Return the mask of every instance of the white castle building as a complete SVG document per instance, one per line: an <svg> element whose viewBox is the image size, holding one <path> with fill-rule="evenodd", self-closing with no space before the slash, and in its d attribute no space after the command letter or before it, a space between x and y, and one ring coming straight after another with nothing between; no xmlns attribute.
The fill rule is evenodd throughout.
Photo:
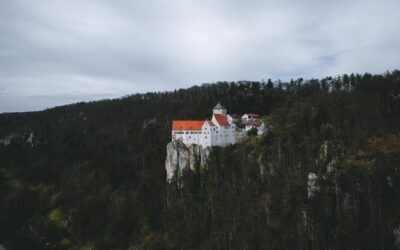
<svg viewBox="0 0 400 250"><path fill-rule="evenodd" d="M200 121L186 120L173 121L172 126L172 141L177 140L181 140L184 144L188 145L195 144L203 146L201 147L218 146L224 146L232 144L235 144L235 137L236 127L233 123L228 121L227 116L227 110L219 103L213 108L213 115L211 120Z"/></svg>

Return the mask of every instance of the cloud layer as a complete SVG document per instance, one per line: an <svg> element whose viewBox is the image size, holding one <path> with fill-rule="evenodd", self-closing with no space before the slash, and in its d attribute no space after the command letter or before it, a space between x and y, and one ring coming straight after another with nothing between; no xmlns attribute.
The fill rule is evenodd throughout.
<svg viewBox="0 0 400 250"><path fill-rule="evenodd" d="M34 0L4 0L0 6L0 112L37 110L52 106L78 101L117 97L132 93L159 90L166 90L222 80L257 80L272 78L318 77L353 72L366 72L379 73L400 67L400 13L400 0L339 0L335 1L315 0L248 1L208 0L199 1L177 0L117 0L113 1L101 0Z"/></svg>

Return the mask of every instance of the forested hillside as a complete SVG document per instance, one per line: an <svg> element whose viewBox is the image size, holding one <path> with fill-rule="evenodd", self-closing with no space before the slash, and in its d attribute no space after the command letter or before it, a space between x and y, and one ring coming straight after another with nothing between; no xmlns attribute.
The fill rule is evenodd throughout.
<svg viewBox="0 0 400 250"><path fill-rule="evenodd" d="M288 82L219 82L168 92L131 95L120 99L70 105L37 112L0 115L0 244L7 249L208 249L395 249L400 246L400 70L381 75L355 74L307 80L299 79ZM208 168L184 172L179 184L167 184L164 163L173 119L204 119L210 117L210 110L219 101L232 113L255 112L267 118L270 131L266 136L248 138L245 142L224 148L214 148Z"/></svg>

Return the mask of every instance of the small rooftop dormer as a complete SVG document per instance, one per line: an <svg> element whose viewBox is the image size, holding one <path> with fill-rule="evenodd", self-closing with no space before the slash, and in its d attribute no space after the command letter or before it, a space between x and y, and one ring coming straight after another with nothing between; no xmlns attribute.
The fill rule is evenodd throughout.
<svg viewBox="0 0 400 250"><path fill-rule="evenodd" d="M226 111L225 107L222 106L220 102L218 102L216 106L213 109L213 115L217 114L221 115L225 117L227 117L227 109Z"/></svg>

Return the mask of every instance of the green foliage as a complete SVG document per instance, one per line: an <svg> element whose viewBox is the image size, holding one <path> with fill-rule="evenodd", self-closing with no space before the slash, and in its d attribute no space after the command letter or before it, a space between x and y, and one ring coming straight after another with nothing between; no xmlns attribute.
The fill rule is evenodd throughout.
<svg viewBox="0 0 400 250"><path fill-rule="evenodd" d="M400 72L396 71L382 75L348 75L306 81L299 79L288 82L221 82L168 92L139 94L120 99L70 105L37 112L0 115L0 243L9 249L388 249L394 249L393 229L399 225L400 187ZM170 139L171 120L190 118L203 119L208 117L211 109L219 100L233 113L255 112L267 117L270 133L265 136L254 136L240 144L224 148L214 148L208 168L183 172L181 188L174 183L167 185L164 165L166 146ZM308 176L311 172L317 175L315 194L309 197L307 188Z"/></svg>

